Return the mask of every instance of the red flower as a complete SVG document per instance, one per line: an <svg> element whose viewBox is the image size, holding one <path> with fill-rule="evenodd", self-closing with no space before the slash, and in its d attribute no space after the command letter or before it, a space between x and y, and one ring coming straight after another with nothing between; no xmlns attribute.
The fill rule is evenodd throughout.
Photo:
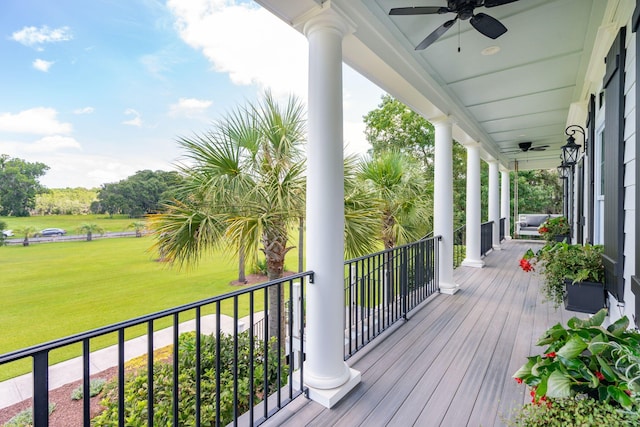
<svg viewBox="0 0 640 427"><path fill-rule="evenodd" d="M603 381L605 378L603 374L601 372L597 371L594 373L597 378L601 381Z"/></svg>
<svg viewBox="0 0 640 427"><path fill-rule="evenodd" d="M538 231L541 233L545 233L549 232L549 229L547 227L543 226L541 227L540 227Z"/></svg>
<svg viewBox="0 0 640 427"><path fill-rule="evenodd" d="M623 391L629 396L631 396L631 390L626 389L626 390Z"/></svg>
<svg viewBox="0 0 640 427"><path fill-rule="evenodd" d="M544 355L549 358L554 358L556 357L556 353L555 352L551 352Z"/></svg>
<svg viewBox="0 0 640 427"><path fill-rule="evenodd" d="M522 384L523 380L520 378L515 378L515 380L518 384Z"/></svg>
<svg viewBox="0 0 640 427"><path fill-rule="evenodd" d="M520 261L520 267L521 267L523 271L528 272L533 270L533 267L530 262L526 259L522 258Z"/></svg>

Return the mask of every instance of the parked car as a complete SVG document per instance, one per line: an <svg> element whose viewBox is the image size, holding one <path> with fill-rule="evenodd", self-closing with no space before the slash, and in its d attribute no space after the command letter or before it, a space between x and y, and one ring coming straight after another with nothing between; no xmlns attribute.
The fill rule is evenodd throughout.
<svg viewBox="0 0 640 427"><path fill-rule="evenodd" d="M48 228L40 231L39 235L44 236L61 236L65 234L66 234L66 230L58 228Z"/></svg>
<svg viewBox="0 0 640 427"><path fill-rule="evenodd" d="M5 238L14 236L14 234L12 230L2 230L2 233Z"/></svg>

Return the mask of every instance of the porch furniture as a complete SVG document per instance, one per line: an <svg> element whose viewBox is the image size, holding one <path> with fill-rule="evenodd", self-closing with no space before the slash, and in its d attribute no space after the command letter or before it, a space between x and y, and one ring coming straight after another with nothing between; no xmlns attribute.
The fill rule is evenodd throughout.
<svg viewBox="0 0 640 427"><path fill-rule="evenodd" d="M540 236L540 233L538 231L538 227L548 219L561 216L560 214L519 214L518 221L516 224L516 231L517 235L523 235Z"/></svg>

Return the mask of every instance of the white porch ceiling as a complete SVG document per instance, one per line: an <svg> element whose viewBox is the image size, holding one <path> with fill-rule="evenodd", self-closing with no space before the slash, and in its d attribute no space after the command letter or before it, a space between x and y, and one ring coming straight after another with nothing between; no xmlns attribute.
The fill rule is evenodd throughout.
<svg viewBox="0 0 640 427"><path fill-rule="evenodd" d="M257 0L260 4L298 29L309 16L325 7L333 8L353 24L354 33L344 39L343 54L346 63L427 118L432 119L446 115L455 121L454 137L462 143L476 141L481 143L484 160L497 159L505 167L512 168L516 159L521 169L554 168L559 164L560 146L565 143L564 128L569 124L585 125L587 95L597 88L602 77L604 55L619 26L624 25L633 9L632 2L624 0L522 0L492 8L477 8L475 13L484 12L501 21L509 30L499 38L492 40L479 33L466 21L459 21L441 38L425 50L415 52L414 47L436 28L455 15L388 16L390 8L409 6L446 6L446 0ZM545 151L514 152L522 141L531 141L533 146L550 145ZM500 50L496 55L481 55L484 48L498 46Z"/></svg>

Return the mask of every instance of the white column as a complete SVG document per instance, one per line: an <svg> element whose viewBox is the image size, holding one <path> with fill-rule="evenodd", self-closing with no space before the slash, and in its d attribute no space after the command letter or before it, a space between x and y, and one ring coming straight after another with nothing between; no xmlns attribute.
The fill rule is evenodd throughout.
<svg viewBox="0 0 640 427"><path fill-rule="evenodd" d="M497 161L489 161L489 187L488 196L489 200L488 211L488 220L493 222L493 238L492 243L493 249L500 250L499 231L500 206L499 171L499 166Z"/></svg>
<svg viewBox="0 0 640 427"><path fill-rule="evenodd" d="M465 266L480 268L484 266L484 261L480 258L481 244L481 208L480 153L478 144L466 145L467 153L466 199L466 256L462 263Z"/></svg>
<svg viewBox="0 0 640 427"><path fill-rule="evenodd" d="M314 271L314 282L307 285L306 324L306 358L304 370L304 381L310 389L310 398L328 407L332 406L360 381L360 373L349 369L344 360L344 220L343 121L342 72L342 40L348 29L347 24L330 10L308 20L303 29L309 43L309 69L307 179L307 263L308 269Z"/></svg>
<svg viewBox="0 0 640 427"><path fill-rule="evenodd" d="M501 170L501 205L500 214L501 218L505 218L505 239L511 239L510 232L510 175L508 170Z"/></svg>
<svg viewBox="0 0 640 427"><path fill-rule="evenodd" d="M439 255L439 285L441 293L453 294L459 289L453 280L453 182L452 159L452 124L449 118L444 118L433 122L435 133L434 178L434 236L441 236Z"/></svg>

